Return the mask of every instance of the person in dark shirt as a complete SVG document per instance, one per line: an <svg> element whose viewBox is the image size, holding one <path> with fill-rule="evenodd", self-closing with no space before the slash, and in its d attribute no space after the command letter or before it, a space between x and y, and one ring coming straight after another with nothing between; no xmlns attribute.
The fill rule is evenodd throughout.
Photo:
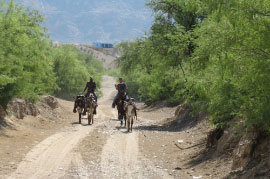
<svg viewBox="0 0 270 179"><path fill-rule="evenodd" d="M115 108L116 103L115 105L117 98L118 100L119 94L120 93L126 93L127 87L128 86L124 83L122 78L120 76L119 80L119 84L116 85L115 83L115 87L117 91L118 89L118 92L115 96L112 104L112 108ZM126 98L128 98L127 95Z"/></svg>
<svg viewBox="0 0 270 179"><path fill-rule="evenodd" d="M87 82L84 90L83 93L87 90L85 89L88 89L86 94L83 96L88 97L89 97L90 93L94 93L93 94L97 105L97 96L95 92L96 87L96 83L94 81L93 77L90 77L90 78L89 82ZM76 113L76 105L75 103L74 106L73 112ZM85 109L84 108L83 115L87 114L86 113ZM96 108L94 111L94 114L96 114ZM85 102L83 99L83 106ZM74 102L76 103L76 101Z"/></svg>
<svg viewBox="0 0 270 179"><path fill-rule="evenodd" d="M83 94L86 90L87 88L87 94L86 92L85 97L87 97L91 94L89 93L93 93L96 103L97 101L97 96L95 92L96 87L96 83L94 81L93 77L90 77L90 79L88 83L87 81L85 88L83 92Z"/></svg>
<svg viewBox="0 0 270 179"><path fill-rule="evenodd" d="M93 77L90 77L89 82L87 82L85 88L83 92L83 94L86 90L87 88L87 93L83 96L88 97L89 97L89 96L91 92L94 96L94 98L96 102L96 107L98 106L97 103L97 96L95 92L96 87L96 83L94 81ZM87 114L86 113L86 109L84 109L83 115ZM96 109L94 110L94 114L97 114Z"/></svg>

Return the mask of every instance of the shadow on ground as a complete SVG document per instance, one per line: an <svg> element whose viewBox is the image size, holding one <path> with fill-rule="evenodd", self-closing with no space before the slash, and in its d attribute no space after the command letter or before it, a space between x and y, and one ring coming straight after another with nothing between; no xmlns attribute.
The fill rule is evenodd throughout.
<svg viewBox="0 0 270 179"><path fill-rule="evenodd" d="M165 120L160 124L144 125L134 127L134 129L139 130L158 131L176 132L180 132L191 128L197 125L199 120L197 117L192 117L190 111L185 114L181 116L177 117L169 118Z"/></svg>
<svg viewBox="0 0 270 179"><path fill-rule="evenodd" d="M202 143L199 145L198 146L202 147L202 150L199 152L195 154L191 157L193 159L185 164L185 165L187 168L191 168L195 167L200 164L204 162L213 158L215 154L215 149L207 150L206 151L205 146L204 144L206 143Z"/></svg>
<svg viewBox="0 0 270 179"><path fill-rule="evenodd" d="M77 122L73 122L70 124L75 125L79 124L78 120Z"/></svg>
<svg viewBox="0 0 270 179"><path fill-rule="evenodd" d="M1 119L0 120L0 129L5 128L3 127L8 127L9 126L5 120Z"/></svg>
<svg viewBox="0 0 270 179"><path fill-rule="evenodd" d="M10 125L12 124L7 123L5 119L0 118L0 130L5 129L3 128L8 128L14 130L15 130L17 129L13 127L15 126Z"/></svg>
<svg viewBox="0 0 270 179"><path fill-rule="evenodd" d="M185 121L179 120L171 121L167 123L159 125L155 124L151 125L143 125L134 127L134 129L138 130L159 131L176 132L180 132L191 128L195 126L197 126L196 125L198 121L196 118L192 118Z"/></svg>
<svg viewBox="0 0 270 179"><path fill-rule="evenodd" d="M178 108L175 113L176 113L174 117L165 119L161 122L154 124L142 125L134 127L134 129L139 130L158 131L177 132L179 132L192 128L198 124L198 122L205 118L205 116L198 115L194 116L191 114L192 110L192 108L191 107L187 105L183 105Z"/></svg>

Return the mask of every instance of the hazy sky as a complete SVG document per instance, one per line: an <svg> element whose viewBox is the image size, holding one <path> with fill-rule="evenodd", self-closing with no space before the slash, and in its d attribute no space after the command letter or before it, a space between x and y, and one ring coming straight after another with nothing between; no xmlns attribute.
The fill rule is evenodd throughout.
<svg viewBox="0 0 270 179"><path fill-rule="evenodd" d="M45 25L48 27L48 30L52 40L67 43L83 43L88 44L96 41L113 43L122 41L123 40L131 40L138 36L143 36L145 31L148 31L152 23L152 14L151 9L145 6L145 0L24 0L24 4L27 6L31 5L40 10L46 19Z"/></svg>

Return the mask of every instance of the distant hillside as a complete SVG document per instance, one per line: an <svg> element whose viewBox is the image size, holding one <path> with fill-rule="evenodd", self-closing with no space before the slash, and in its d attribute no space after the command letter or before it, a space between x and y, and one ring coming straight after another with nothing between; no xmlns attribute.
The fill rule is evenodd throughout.
<svg viewBox="0 0 270 179"><path fill-rule="evenodd" d="M84 53L87 53L92 55L97 59L101 61L102 61L103 64L105 69L112 69L116 68L116 60L119 55L116 49L114 48L107 48L109 49L101 48L94 48L93 46L89 45L73 45Z"/></svg>
<svg viewBox="0 0 270 179"><path fill-rule="evenodd" d="M88 44L97 41L112 43L114 43L135 38L135 37L144 35L144 31L148 31L152 23L151 10L144 6L146 0L101 0L93 0L89 1L81 0L27 0L21 1L17 0L18 2L23 3L27 6L32 6L35 8L39 9L46 19L45 26L47 27L52 40L61 42L62 43L71 43Z"/></svg>

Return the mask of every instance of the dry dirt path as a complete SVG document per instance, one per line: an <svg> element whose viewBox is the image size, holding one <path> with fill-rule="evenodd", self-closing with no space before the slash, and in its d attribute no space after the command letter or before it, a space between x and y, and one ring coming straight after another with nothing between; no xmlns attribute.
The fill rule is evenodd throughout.
<svg viewBox="0 0 270 179"><path fill-rule="evenodd" d="M139 132L127 133L125 128L119 128L119 121L115 120L117 116L116 110L111 108L111 102L112 98L115 93L114 85L114 81L112 77L106 76L103 79L102 90L104 95L99 101L98 114L95 120L95 125L87 126L84 120L82 125L77 125L63 128L63 130L49 137L38 144L31 150L17 167L16 171L6 178L19 178L23 179L28 178L108 178L170 178L171 176L166 172L156 167L140 153L139 142ZM95 143L91 143L88 147L80 147L94 140L92 136L96 136ZM72 106L72 102L60 101L64 105ZM90 150L98 155L83 155ZM73 121L77 120L75 115L71 115ZM89 161L93 164L92 168L88 165ZM69 110L65 112L71 113Z"/></svg>

